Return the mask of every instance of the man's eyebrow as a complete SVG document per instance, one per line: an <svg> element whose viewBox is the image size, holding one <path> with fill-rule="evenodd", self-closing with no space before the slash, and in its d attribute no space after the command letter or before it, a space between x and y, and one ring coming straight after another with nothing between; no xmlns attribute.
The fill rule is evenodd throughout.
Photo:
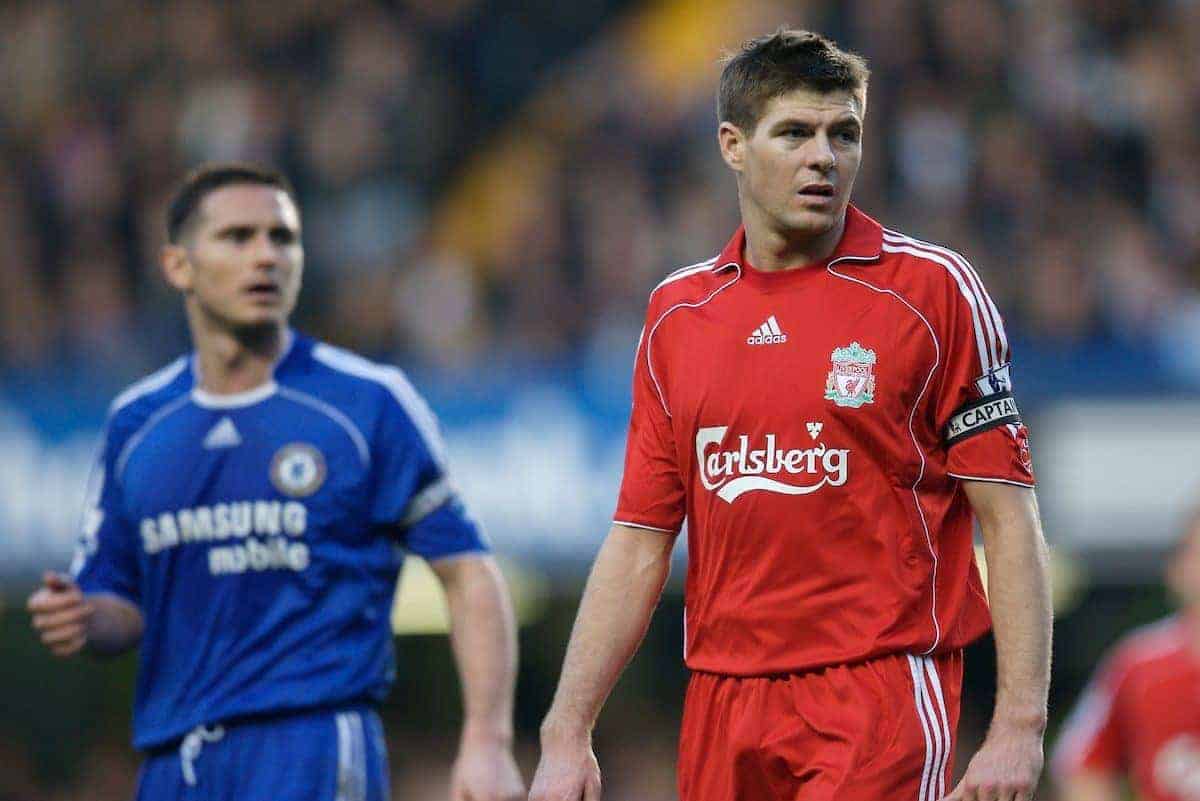
<svg viewBox="0 0 1200 801"><path fill-rule="evenodd" d="M221 235L243 230L252 229L256 227L253 223L239 222L230 222L221 225L215 228L216 234Z"/></svg>
<svg viewBox="0 0 1200 801"><path fill-rule="evenodd" d="M818 124L811 119L794 116L789 116L779 120L772 124L771 128L776 128L788 126L814 126Z"/></svg>

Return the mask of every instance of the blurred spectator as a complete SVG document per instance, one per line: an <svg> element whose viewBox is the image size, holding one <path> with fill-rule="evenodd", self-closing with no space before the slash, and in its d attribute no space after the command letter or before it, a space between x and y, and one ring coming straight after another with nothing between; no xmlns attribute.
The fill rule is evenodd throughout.
<svg viewBox="0 0 1200 801"><path fill-rule="evenodd" d="M52 352L82 355L122 374L168 358L178 338L158 337L127 349L133 327L161 330L174 310L159 287L156 263L164 192L186 167L204 159L243 158L278 163L292 175L304 196L310 291L322 297L306 324L373 353L399 352L430 365L460 368L483 359L537 363L593 353L641 317L645 293L667 271L715 253L733 225L731 185L715 149L711 93L720 45L735 46L745 32L723 23L733 4L717 0L705 14L681 14L669 3L634 9L636 23L597 34L574 57L568 53L624 4L597 0L572 12L514 13L475 2L382 4L360 0L235 8L202 0L155 4L110 0L80 10L55 0L4 8L0 62L9 78L2 98L0 220L11 246L3 256L0 368L35 367ZM1200 15L1190 3L1029 3L860 0L854 3L808 2L799 21L826 26L874 61L866 164L856 201L882 219L967 250L1015 326L1069 344L1105 330L1135 341L1180 337L1164 320L1191 320L1200 280L1200 140L1189 121L1200 117ZM769 27L797 10L763 1L735 4L740 25ZM102 313L74 322L91 292Z"/></svg>

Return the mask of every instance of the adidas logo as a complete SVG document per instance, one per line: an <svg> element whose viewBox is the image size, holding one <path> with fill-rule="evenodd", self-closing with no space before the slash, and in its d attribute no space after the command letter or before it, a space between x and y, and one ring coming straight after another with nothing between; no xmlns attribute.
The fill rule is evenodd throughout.
<svg viewBox="0 0 1200 801"><path fill-rule="evenodd" d="M241 437L232 420L228 417L224 417L209 431L202 444L205 449L215 449L235 447L242 443Z"/></svg>
<svg viewBox="0 0 1200 801"><path fill-rule="evenodd" d="M746 342L751 345L778 344L786 343L788 337L782 331L774 315L772 315L747 338Z"/></svg>

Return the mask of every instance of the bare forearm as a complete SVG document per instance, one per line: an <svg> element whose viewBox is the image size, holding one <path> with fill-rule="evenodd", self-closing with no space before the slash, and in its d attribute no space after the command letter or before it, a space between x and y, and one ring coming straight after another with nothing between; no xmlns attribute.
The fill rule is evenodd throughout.
<svg viewBox="0 0 1200 801"><path fill-rule="evenodd" d="M144 624L140 610L133 604L120 597L105 593L99 593L86 596L94 611L88 623L86 644L89 651L96 656L106 657L119 655L137 646L142 636Z"/></svg>
<svg viewBox="0 0 1200 801"><path fill-rule="evenodd" d="M433 565L445 585L451 622L451 640L461 681L464 711L464 738L477 737L511 742L512 737L513 700L517 660L516 630L513 613L503 578L492 558L471 556Z"/></svg>
<svg viewBox="0 0 1200 801"><path fill-rule="evenodd" d="M621 672L643 639L669 573L672 537L616 525L610 532L598 555L587 583L570 640L554 701L543 725L543 736L579 737L589 735L601 708Z"/></svg>
<svg viewBox="0 0 1200 801"><path fill-rule="evenodd" d="M1050 651L1052 620L1048 571L1048 553L1039 522L1036 499L1031 491L1014 488L1003 488L1012 493L1013 502L975 504L980 517L988 565L988 588L996 644L998 685L993 725L1008 724L1044 729L1050 670Z"/></svg>

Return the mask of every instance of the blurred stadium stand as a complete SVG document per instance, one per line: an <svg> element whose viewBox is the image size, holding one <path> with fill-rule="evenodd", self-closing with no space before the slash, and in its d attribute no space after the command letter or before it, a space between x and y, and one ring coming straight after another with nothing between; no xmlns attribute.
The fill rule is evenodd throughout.
<svg viewBox="0 0 1200 801"><path fill-rule="evenodd" d="M1157 584L1158 561L1200 483L1192 452L1200 431L1200 4L1183 0L794 0L644 0L426 0L251 3L44 0L0 3L0 595L0 644L6 660L0 705L0 799L128 798L136 764L127 742L131 660L95 667L53 663L34 648L20 602L40 569L67 564L104 406L118 389L188 347L179 304L156 275L165 193L187 167L205 159L260 159L284 168L300 189L309 263L297 324L308 332L405 366L442 416L459 482L500 548L550 593L525 627L518 719L526 766L533 766L537 721L552 691L584 570L606 528L621 468L630 364L648 290L669 270L715 254L737 222L734 183L715 151L713 100L719 51L783 23L820 30L868 56L873 66L865 160L855 202L887 224L966 252L1003 308L1014 343L1018 395L1030 413L1049 533L1078 587L1062 610L1052 714L1056 722L1100 651L1121 630L1159 614L1168 604ZM685 674L679 664L679 598L672 595L604 718L598 740L612 801L674 799L672 743ZM401 678L388 709L397 799L440 799L455 739L456 689L448 649L437 637L403 638ZM985 724L991 694L987 644L972 652L963 751Z"/></svg>

